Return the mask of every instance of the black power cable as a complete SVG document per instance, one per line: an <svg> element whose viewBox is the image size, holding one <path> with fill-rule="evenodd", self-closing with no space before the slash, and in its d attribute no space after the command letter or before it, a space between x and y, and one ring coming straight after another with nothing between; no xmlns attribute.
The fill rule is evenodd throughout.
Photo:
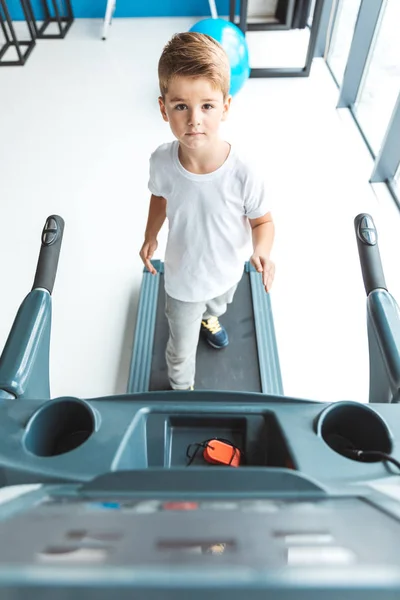
<svg viewBox="0 0 400 600"><path fill-rule="evenodd" d="M349 458L356 459L362 461L369 458L390 462L400 469L400 462L393 458L391 455L384 452L372 450L361 450L355 447L353 443L342 435L335 433L326 436L326 441L331 448L340 454Z"/></svg>
<svg viewBox="0 0 400 600"><path fill-rule="evenodd" d="M354 455L361 459L371 457L369 458L374 458L381 459L385 461L390 462L395 465L400 470L400 462L392 457L392 456L386 453L378 451L373 451L353 450L349 450L348 453Z"/></svg>

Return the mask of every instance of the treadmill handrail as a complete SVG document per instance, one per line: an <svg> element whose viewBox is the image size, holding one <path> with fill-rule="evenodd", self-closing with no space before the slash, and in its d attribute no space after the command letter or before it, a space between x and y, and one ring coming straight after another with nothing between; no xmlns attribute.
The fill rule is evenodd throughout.
<svg viewBox="0 0 400 600"><path fill-rule="evenodd" d="M53 289L56 275L64 228L64 221L59 215L51 215L46 220L42 233L41 241L42 242L32 289L44 288L51 294Z"/></svg>
<svg viewBox="0 0 400 600"><path fill-rule="evenodd" d="M364 284L367 296L375 289L383 289L387 290L378 244L378 234L373 219L369 214L361 213L355 218L354 222L358 249Z"/></svg>

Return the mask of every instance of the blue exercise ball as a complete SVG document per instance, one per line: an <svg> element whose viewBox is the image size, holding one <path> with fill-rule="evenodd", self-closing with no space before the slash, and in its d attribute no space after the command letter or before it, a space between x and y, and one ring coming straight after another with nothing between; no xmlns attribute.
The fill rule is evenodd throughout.
<svg viewBox="0 0 400 600"><path fill-rule="evenodd" d="M243 33L237 26L230 22L219 18L210 18L199 21L189 31L206 34L213 38L220 43L228 55L231 71L230 94L235 95L241 88L250 75L250 71L247 42Z"/></svg>

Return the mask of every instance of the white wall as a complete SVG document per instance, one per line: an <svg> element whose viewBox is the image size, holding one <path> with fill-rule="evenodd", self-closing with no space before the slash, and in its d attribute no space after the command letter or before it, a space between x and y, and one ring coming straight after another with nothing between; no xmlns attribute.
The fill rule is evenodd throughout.
<svg viewBox="0 0 400 600"><path fill-rule="evenodd" d="M0 69L0 279L0 348L4 343L18 306L32 284L39 249L40 233L47 215L57 213L65 218L66 228L55 289L51 357L51 379L53 396L68 394L87 397L125 391L142 269L138 255L146 220L149 195L147 185L149 153L159 144L172 138L167 126L158 114L156 68L161 49L172 33L190 28L190 19L135 19L114 21L108 42L99 41L100 21L77 21L64 41L40 41L25 68ZM289 395L327 400L347 398L367 400L368 370L365 323L365 302L353 230L353 217L362 210L371 211L384 222L384 213L367 182L371 162L355 129L334 109L338 93L322 61L316 62L310 79L250 79L235 99L225 135L264 173L273 203L277 232L274 256L277 264L277 276L272 298L285 391ZM390 247L385 248L385 257L390 282L397 282L397 265L389 268ZM388 228L396 223L392 214Z"/></svg>

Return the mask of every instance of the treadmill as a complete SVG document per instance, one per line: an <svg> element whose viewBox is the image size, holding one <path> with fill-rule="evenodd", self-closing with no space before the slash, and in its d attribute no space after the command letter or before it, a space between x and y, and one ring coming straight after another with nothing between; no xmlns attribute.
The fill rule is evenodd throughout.
<svg viewBox="0 0 400 600"><path fill-rule="evenodd" d="M230 313L235 323L231 346L218 354L199 345L197 385L195 391L167 391L164 353L166 334L162 278L144 273L139 305L139 325L135 334L127 393L100 398L52 397L49 384L49 346L51 330L52 293L64 229L63 218L53 214L46 220L33 287L21 304L0 358L0 600L95 599L175 600L262 600L397 600L400 596L400 310L386 286L379 254L376 226L369 214L359 214L355 220L355 229L367 298L367 322L370 351L370 397L367 405L346 400L327 404L283 395L270 298L262 289L258 276L245 264L243 278ZM211 461L214 442L230 445L235 461Z"/></svg>

